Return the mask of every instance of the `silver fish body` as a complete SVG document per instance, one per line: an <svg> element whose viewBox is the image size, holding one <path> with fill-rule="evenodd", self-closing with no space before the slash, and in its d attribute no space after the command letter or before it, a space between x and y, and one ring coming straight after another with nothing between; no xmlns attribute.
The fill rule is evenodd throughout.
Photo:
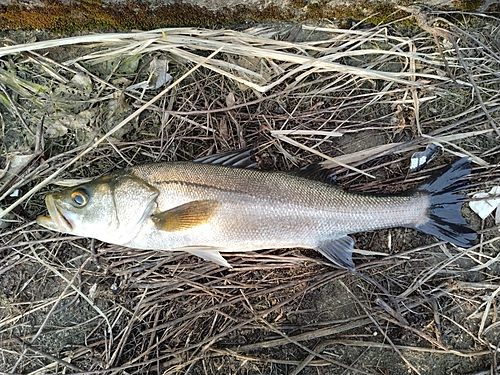
<svg viewBox="0 0 500 375"><path fill-rule="evenodd" d="M317 249L335 264L347 268L354 268L350 253L355 243L347 234L391 227L412 227L462 246L468 246L475 238L475 233L469 229L460 213L463 195L456 193L462 186L461 179L470 172L470 163L464 159L460 160L419 188L405 195L383 196L366 195L347 192L326 183L280 172L269 172L193 162L179 162L148 164L116 171L85 184L45 197L50 217L38 217L38 223L47 228L77 235L93 237L103 241L139 249L183 250L227 266L220 252L237 252L272 248L297 247Z"/></svg>
<svg viewBox="0 0 500 375"><path fill-rule="evenodd" d="M319 242L350 233L394 226L412 226L426 220L427 197L419 196L379 197L350 194L329 185L283 173L272 173L249 169L237 169L206 164L184 163L146 165L133 169L133 173L145 180L159 191L157 202L159 211L167 211L192 201L209 200L221 202L217 212L209 222L199 226L166 234L147 222L143 222L143 229L128 245L140 248L159 248L160 244L169 248L189 246L212 246L225 248L229 251L255 250L272 247L303 247L316 248Z"/></svg>

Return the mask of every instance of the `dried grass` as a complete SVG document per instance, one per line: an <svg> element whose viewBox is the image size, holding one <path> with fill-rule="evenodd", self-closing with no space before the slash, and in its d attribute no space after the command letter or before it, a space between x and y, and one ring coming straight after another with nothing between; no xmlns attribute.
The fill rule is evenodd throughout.
<svg viewBox="0 0 500 375"><path fill-rule="evenodd" d="M396 192L417 185L438 165L455 156L470 156L476 164L472 177L473 191L484 190L500 181L498 166L498 122L500 111L499 23L497 19L456 14L454 18L416 12L419 28L409 28L398 23L351 30L302 25L295 40L286 40L288 25L257 27L243 31L181 28L117 34L98 34L19 44L5 39L0 51L1 156L7 173L0 177L0 202L10 226L0 231L0 368L9 373L162 374L191 373L311 373L321 372L367 374L388 372L434 373L495 371L500 329L497 321L498 291L498 228L490 217L483 222L468 210L466 215L482 236L478 245L465 251L407 230L396 229L356 235L359 270L381 283L399 303L401 311L395 311L388 297L362 279L332 267L315 252L295 249L228 255L234 269L225 269L184 254L132 250L41 230L32 219L44 212L43 196L55 179L83 179L114 169L147 161L190 159L216 152L251 146L258 147L262 166L286 170L318 160L337 170L339 185L360 191ZM406 168L410 154L432 142L442 144L445 154L439 162L422 172L407 175ZM151 89L159 73L149 68L165 60L174 83ZM370 253L388 253L387 257L376 257Z"/></svg>

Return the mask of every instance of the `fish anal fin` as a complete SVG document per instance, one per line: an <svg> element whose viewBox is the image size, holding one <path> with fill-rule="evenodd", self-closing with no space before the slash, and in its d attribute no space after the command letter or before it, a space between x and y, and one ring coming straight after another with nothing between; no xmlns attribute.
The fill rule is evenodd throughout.
<svg viewBox="0 0 500 375"><path fill-rule="evenodd" d="M230 264L222 256L219 251L219 248L207 247L198 247L192 246L194 247L184 247L175 250L179 250L184 251L208 261L210 261L225 267L232 268Z"/></svg>
<svg viewBox="0 0 500 375"><path fill-rule="evenodd" d="M327 240L319 243L316 249L328 259L336 265L342 268L350 270L355 270L355 265L352 259L352 251L354 247L354 241L351 237L347 236L343 236L331 240Z"/></svg>
<svg viewBox="0 0 500 375"><path fill-rule="evenodd" d="M152 220L154 224L158 229L171 232L185 230L201 225L209 221L215 214L220 204L218 201L212 200L197 200L184 204L163 212L153 215Z"/></svg>

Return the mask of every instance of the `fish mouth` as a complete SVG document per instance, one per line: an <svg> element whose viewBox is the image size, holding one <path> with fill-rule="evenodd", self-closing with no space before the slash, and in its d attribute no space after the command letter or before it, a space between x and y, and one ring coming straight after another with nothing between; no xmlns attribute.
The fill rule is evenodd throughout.
<svg viewBox="0 0 500 375"><path fill-rule="evenodd" d="M36 220L38 224L48 229L57 231L65 233L71 233L73 229L73 224L56 205L54 197L50 193L45 199L46 205L50 216L39 216Z"/></svg>

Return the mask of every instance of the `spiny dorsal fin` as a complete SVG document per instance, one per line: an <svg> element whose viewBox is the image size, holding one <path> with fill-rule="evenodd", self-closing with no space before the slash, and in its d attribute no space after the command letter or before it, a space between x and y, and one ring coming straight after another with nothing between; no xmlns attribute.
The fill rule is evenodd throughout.
<svg viewBox="0 0 500 375"><path fill-rule="evenodd" d="M219 165L232 167L245 168L256 168L257 166L254 156L256 149L252 148L247 148L249 149L235 150L226 152L207 156L193 160L194 162L198 163Z"/></svg>
<svg viewBox="0 0 500 375"><path fill-rule="evenodd" d="M248 149L236 150L226 152L218 154L210 155L193 160L193 162L205 164L209 164L240 168L255 169L260 168L260 163L256 159L256 148L248 148ZM305 166L297 170L288 172L288 173L296 176L331 184L336 184L336 174L330 168L326 168L322 162L317 162Z"/></svg>
<svg viewBox="0 0 500 375"><path fill-rule="evenodd" d="M179 206L164 212L159 213L152 216L153 223L158 229L171 232L189 229L207 222L215 213L220 204L218 201L212 200L197 200Z"/></svg>

